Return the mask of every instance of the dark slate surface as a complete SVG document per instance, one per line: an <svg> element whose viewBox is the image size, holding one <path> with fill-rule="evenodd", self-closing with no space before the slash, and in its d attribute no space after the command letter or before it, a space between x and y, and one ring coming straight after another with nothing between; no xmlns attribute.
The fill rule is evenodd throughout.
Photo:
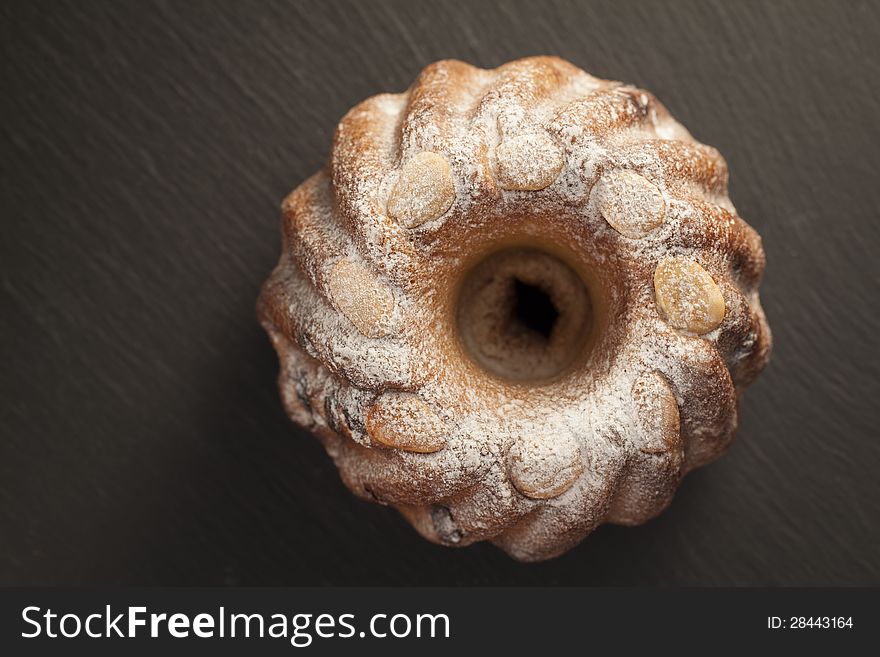
<svg viewBox="0 0 880 657"><path fill-rule="evenodd" d="M2 318L0 485L0 583L281 584L638 584L729 585L880 584L880 437L878 433L878 209L880 205L880 13L876 2L585 2L323 3L229 2L5 3L0 11L0 99ZM393 511L359 502L345 490L320 446L286 421L275 391L276 358L253 316L254 296L279 254L278 205L285 194L323 164L336 121L349 107L374 92L403 90L425 63L449 56L491 67L521 55L558 54L600 76L631 81L654 91L698 139L721 148L732 169L732 196L740 211L764 236L769 264L762 294L776 342L772 365L745 397L741 432L732 450L717 463L688 477L670 511L641 528L604 527L566 557L538 565L519 565L488 545L453 551L424 543Z"/></svg>

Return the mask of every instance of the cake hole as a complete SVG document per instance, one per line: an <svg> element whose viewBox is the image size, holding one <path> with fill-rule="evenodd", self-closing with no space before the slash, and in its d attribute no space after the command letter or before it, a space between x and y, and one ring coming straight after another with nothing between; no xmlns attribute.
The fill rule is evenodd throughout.
<svg viewBox="0 0 880 657"><path fill-rule="evenodd" d="M592 308L588 290L581 278L568 264L553 254L535 248L512 248L490 254L466 274L459 290L456 312L458 333L465 350L478 365L496 376L514 381L537 382L553 379L565 370L582 354L593 324Z"/></svg>
<svg viewBox="0 0 880 657"><path fill-rule="evenodd" d="M513 321L519 322L527 328L540 334L545 340L549 340L558 318L559 313L548 294L539 287L524 282L514 277L515 302L514 306Z"/></svg>

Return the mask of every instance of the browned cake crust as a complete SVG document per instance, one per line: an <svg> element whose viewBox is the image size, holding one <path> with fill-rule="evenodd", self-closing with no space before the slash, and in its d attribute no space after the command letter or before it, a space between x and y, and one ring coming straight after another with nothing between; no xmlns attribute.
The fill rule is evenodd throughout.
<svg viewBox="0 0 880 657"><path fill-rule="evenodd" d="M767 362L772 340L756 292L765 265L760 236L738 216L727 194L727 165L716 149L697 143L650 93L616 82L597 79L557 57L534 57L485 71L455 60L427 66L407 92L374 96L349 111L337 128L329 165L297 188L283 203L283 252L259 299L259 316L281 357L280 390L290 418L320 437L349 488L361 497L396 507L427 539L451 546L489 539L519 560L539 560L563 553L603 522L638 524L666 508L684 473L719 456L736 430L738 394Z"/></svg>

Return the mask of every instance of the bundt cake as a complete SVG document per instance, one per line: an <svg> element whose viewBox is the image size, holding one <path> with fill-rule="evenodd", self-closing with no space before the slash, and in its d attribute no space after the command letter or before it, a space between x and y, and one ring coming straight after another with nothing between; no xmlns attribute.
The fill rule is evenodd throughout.
<svg viewBox="0 0 880 657"><path fill-rule="evenodd" d="M457 547L488 539L520 561L542 560L565 552L603 522L636 525L660 513L669 503L684 473L717 457L729 445L737 425L738 394L766 365L772 340L756 291L765 265L760 236L738 216L727 194L727 166L718 151L695 141L650 93L618 82L599 79L556 57L533 57L485 71L456 60L428 65L406 93L376 95L353 108L337 126L328 167L301 184L283 203L283 252L260 297L257 312L280 357L280 392L289 416L321 439L347 486L360 497L395 507L430 541Z"/></svg>

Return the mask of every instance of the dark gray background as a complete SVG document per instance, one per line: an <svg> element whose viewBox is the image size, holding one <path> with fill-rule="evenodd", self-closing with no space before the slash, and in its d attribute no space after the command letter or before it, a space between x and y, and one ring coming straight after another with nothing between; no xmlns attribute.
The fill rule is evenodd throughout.
<svg viewBox="0 0 880 657"><path fill-rule="evenodd" d="M849 2L237 2L6 2L0 10L0 130L2 225L0 480L0 583L276 584L627 584L733 585L880 584L880 440L878 436L878 209L880 205L880 14L877 3ZM640 528L603 527L569 555L543 564L519 565L488 544L456 551L425 543L391 510L360 502L345 490L320 445L287 421L275 390L276 358L252 311L258 287L278 258L278 205L285 194L324 164L335 123L351 105L376 92L403 90L426 63L450 56L491 67L528 54L557 54L597 75L636 83L655 92L698 139L718 147L730 162L732 197L742 215L764 236L769 265L761 295L776 339L772 363L744 398L741 431L729 454L687 478L669 512Z"/></svg>

